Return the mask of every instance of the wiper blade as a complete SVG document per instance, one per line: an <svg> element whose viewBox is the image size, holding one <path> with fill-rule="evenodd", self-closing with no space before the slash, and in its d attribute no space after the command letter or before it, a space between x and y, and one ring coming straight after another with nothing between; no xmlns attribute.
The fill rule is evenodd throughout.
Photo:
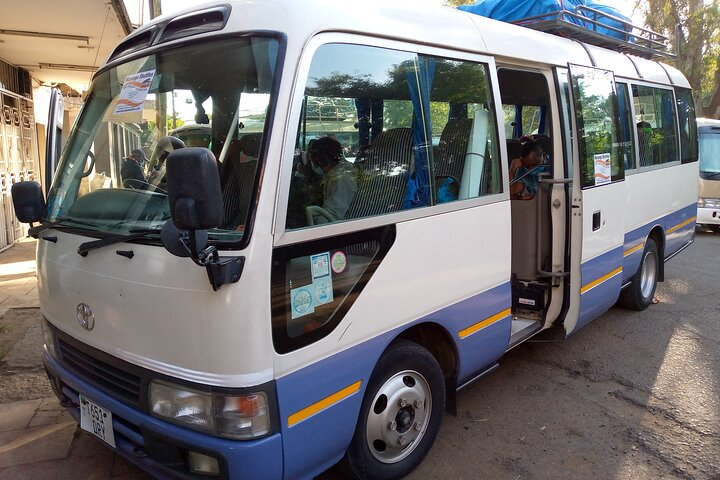
<svg viewBox="0 0 720 480"><path fill-rule="evenodd" d="M85 258L89 251L93 250L118 243L134 240L149 238L150 236L159 234L159 230L138 230L129 234L117 235L97 240L82 243L78 248L77 253Z"/></svg>
<svg viewBox="0 0 720 480"><path fill-rule="evenodd" d="M52 222L44 223L37 226L32 227L28 230L28 234L34 238L38 238L39 234L48 229L59 226L73 226L68 223L73 223L79 225L88 226L97 228L97 225L87 222L66 217L61 217Z"/></svg>
<svg viewBox="0 0 720 480"><path fill-rule="evenodd" d="M701 172L704 176L708 178L713 177L720 175L720 172L702 172L701 170Z"/></svg>

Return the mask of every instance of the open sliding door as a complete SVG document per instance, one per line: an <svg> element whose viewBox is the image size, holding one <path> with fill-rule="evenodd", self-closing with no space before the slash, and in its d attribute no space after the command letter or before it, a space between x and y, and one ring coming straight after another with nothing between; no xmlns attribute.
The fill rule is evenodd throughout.
<svg viewBox="0 0 720 480"><path fill-rule="evenodd" d="M612 71L569 64L571 92L573 130L573 152L572 229L570 299L570 307L565 320L565 328L568 335L582 327L611 307L617 300L621 289L623 256L624 222L624 210L626 206L626 196L623 164L618 145L618 121L615 80Z"/></svg>

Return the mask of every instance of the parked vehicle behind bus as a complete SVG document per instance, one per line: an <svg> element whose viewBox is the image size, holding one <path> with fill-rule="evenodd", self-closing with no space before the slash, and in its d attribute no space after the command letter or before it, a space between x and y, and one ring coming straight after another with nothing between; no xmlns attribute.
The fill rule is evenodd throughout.
<svg viewBox="0 0 720 480"><path fill-rule="evenodd" d="M495 368L504 353L547 328L558 327L570 335L619 302L638 311L649 306L671 258L693 243L697 210L697 143L691 89L683 74L668 65L438 6L416 5L411 15L405 2L353 2L245 0L192 9L157 19L125 38L95 76L86 103L63 152L47 201L32 181L13 188L16 209L38 238L38 277L45 343L44 362L55 393L86 431L156 477L310 479L340 461L352 478L397 479L411 472L431 449L445 411L454 411L456 393ZM141 187L124 186L115 167L102 188L85 191L79 187L95 166L89 156L109 127L126 126L149 143L153 170ZM202 120L211 148L191 147L164 133L168 107L179 91L199 110L182 118ZM107 160L118 165L127 151ZM519 181L524 193L510 196Z"/></svg>
<svg viewBox="0 0 720 480"><path fill-rule="evenodd" d="M698 210L698 224L706 227L716 233L720 233L720 120L706 119L698 119L700 171Z"/></svg>

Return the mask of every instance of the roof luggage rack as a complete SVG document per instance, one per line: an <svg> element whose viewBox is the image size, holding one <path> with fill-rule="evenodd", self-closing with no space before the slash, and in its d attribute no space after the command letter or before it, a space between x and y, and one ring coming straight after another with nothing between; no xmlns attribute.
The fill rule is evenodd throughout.
<svg viewBox="0 0 720 480"><path fill-rule="evenodd" d="M623 53L631 54L652 60L671 59L676 56L668 50L668 37L651 30L634 25L630 22L587 6L580 5L573 10L564 9L518 20L511 22L517 25L602 47Z"/></svg>

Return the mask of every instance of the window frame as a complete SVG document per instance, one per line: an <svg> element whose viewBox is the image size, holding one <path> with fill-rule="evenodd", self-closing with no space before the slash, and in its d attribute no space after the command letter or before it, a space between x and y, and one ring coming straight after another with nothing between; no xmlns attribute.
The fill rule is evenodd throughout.
<svg viewBox="0 0 720 480"><path fill-rule="evenodd" d="M639 159L638 142L638 135L636 122L634 122L635 117L634 108L634 103L632 93L632 86L630 80L622 77L616 77L615 81L616 85L616 95L619 88L618 84L622 84L625 90L626 97L628 100L628 115L630 115L632 121L630 126L631 130L632 154L632 163L631 168L625 168L624 171L625 177L632 175L638 172ZM618 104L618 115L620 114L619 110L619 102ZM618 100L619 101L619 96L617 96Z"/></svg>
<svg viewBox="0 0 720 480"><path fill-rule="evenodd" d="M504 120L502 109L498 104L500 96L495 59L491 56L376 37L345 33L323 32L311 38L306 44L295 72L281 153L280 169L273 223L274 246L282 246L404 222L505 201L509 201L508 176L507 154L504 136ZM359 218L305 228L288 230L285 225L288 206L295 144L305 90L312 61L318 49L327 44L348 44L409 52L414 54L434 56L452 60L486 64L496 125L495 134L501 166L503 191L499 193L439 204L422 208L400 211L377 216Z"/></svg>
<svg viewBox="0 0 720 480"><path fill-rule="evenodd" d="M631 101L631 108L633 119L637 119L637 115L635 107L634 96L632 88L635 85L669 91L672 95L673 102L672 102L675 120L674 124L676 132L676 138L677 160L656 165L644 166L640 166L640 160L639 139L636 120L633 122L633 126L635 146L635 169L631 171L634 174L682 165L680 140L679 117L677 110L677 100L673 85L663 84L645 81L626 79L622 79L627 83Z"/></svg>

